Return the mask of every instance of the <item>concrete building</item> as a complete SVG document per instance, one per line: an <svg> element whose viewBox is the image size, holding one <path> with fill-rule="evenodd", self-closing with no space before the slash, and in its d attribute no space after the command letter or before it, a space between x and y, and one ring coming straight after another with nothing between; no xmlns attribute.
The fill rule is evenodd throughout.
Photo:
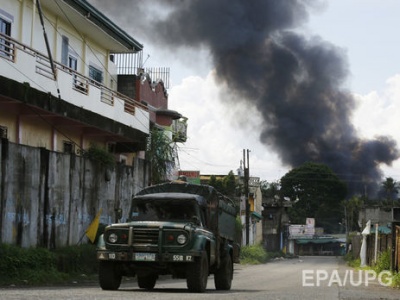
<svg viewBox="0 0 400 300"><path fill-rule="evenodd" d="M148 72L140 67L142 63L142 45L86 1L71 0L67 1L53 0L3 0L0 10L0 136L14 143L46 148L51 151L75 153L79 155L93 145L104 148L115 155L115 160L132 166L136 158L142 157L151 127L158 124L171 131L170 136L179 137L180 141L185 140L186 132L185 123L175 123L182 117L179 113L168 110L168 95L163 81L158 78L151 78Z"/></svg>
<svg viewBox="0 0 400 300"><path fill-rule="evenodd" d="M151 130L155 128L163 131L170 139L172 144L186 141L186 120L179 113L168 109L168 89L169 68L143 69L142 52L144 46L85 0L2 0L0 7L0 188L0 242L27 247L40 245L48 248L76 244L97 213L102 210L100 221L103 225L128 218L131 197L149 183L149 167L144 155ZM106 151L106 157L117 162L109 168L82 155L94 146Z"/></svg>

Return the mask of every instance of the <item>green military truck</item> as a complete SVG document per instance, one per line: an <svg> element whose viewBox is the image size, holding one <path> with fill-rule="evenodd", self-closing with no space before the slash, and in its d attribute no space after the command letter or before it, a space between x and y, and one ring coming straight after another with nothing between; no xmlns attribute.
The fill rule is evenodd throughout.
<svg viewBox="0 0 400 300"><path fill-rule="evenodd" d="M97 258L99 262L99 280L102 290L115 290L119 288L123 276L131 277L137 276L138 287L150 290L154 288L159 275L170 275L174 278L186 279L188 289L192 292L202 292L206 290L208 275L214 274L215 289L220 290L230 290L233 277L233 262L239 262L239 246L235 241L235 235L236 209L232 201L218 192L212 186L191 184L184 182L171 182L146 188L133 197L128 219L126 223L118 223L107 226L104 233L99 240L97 250Z"/></svg>

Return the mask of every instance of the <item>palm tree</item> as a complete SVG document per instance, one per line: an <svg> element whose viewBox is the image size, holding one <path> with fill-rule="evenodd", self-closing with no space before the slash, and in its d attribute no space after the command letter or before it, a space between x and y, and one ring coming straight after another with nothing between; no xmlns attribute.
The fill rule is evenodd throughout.
<svg viewBox="0 0 400 300"><path fill-rule="evenodd" d="M386 194L386 198L389 203L391 202L393 207L394 205L394 199L393 195L398 194L399 184L391 177L387 177L385 181L383 183L382 181L382 186Z"/></svg>

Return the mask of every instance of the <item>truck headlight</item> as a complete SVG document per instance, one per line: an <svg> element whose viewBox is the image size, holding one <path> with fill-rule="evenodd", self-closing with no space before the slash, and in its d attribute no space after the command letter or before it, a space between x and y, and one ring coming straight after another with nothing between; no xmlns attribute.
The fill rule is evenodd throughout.
<svg viewBox="0 0 400 300"><path fill-rule="evenodd" d="M176 240L178 244L182 245L186 243L187 239L187 237L183 234L179 234L181 235L178 235Z"/></svg>
<svg viewBox="0 0 400 300"><path fill-rule="evenodd" d="M108 238L108 241L111 243L116 243L118 239L118 237L115 233L111 233Z"/></svg>

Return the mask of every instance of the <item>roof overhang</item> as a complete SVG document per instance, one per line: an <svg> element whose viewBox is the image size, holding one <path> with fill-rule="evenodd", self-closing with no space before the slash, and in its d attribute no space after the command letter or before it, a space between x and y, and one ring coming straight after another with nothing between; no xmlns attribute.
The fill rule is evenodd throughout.
<svg viewBox="0 0 400 300"><path fill-rule="evenodd" d="M62 133L66 130L73 130L84 137L89 138L103 139L104 141L116 143L116 153L125 153L134 152L146 149L147 134L141 131L83 108L74 105L64 100L47 93L39 91L24 84L0 76L0 84L3 88L0 92L0 109L12 113L29 118L37 118L50 125L56 130Z"/></svg>
<svg viewBox="0 0 400 300"><path fill-rule="evenodd" d="M64 22L70 25L86 37L93 37L92 39L106 48L111 52L118 53L140 52L143 48L143 45L141 44L119 27L98 10L85 0L40 0L41 6L45 9L55 14Z"/></svg>

